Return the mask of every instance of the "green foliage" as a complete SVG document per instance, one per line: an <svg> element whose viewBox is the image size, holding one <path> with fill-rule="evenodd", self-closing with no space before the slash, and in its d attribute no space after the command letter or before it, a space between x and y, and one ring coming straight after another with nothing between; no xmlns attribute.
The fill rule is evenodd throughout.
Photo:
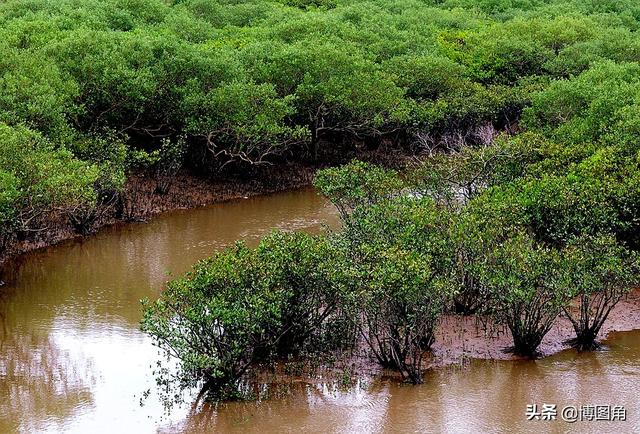
<svg viewBox="0 0 640 434"><path fill-rule="evenodd" d="M24 127L11 127L5 124L0 124L0 164L2 176L2 210L3 228L13 227L22 233L38 230L47 223L40 220L45 212L52 210L63 210L78 203L91 204L96 200L93 184L98 176L98 169L94 166L74 158L70 152L63 148L56 148L39 134Z"/></svg>
<svg viewBox="0 0 640 434"><path fill-rule="evenodd" d="M177 387L179 391L199 385L208 393L224 396L231 394L236 383L253 360L256 349L272 344L266 331L277 321L277 308L274 302L276 294L254 291L251 273L253 256L251 251L241 245L219 253L209 260L199 264L183 279L171 282L158 301L151 303L144 301L145 312L141 328L153 337L156 344L170 356L175 357L179 362L178 373L170 378L162 368L158 371L158 383L166 386L166 403L171 405L172 387Z"/></svg>
<svg viewBox="0 0 640 434"><path fill-rule="evenodd" d="M360 320L358 327L370 350L382 366L398 370L404 379L415 384L422 382L422 362L424 353L433 343L437 323L456 288L452 273L454 261L452 245L448 236L448 216L441 214L432 200L401 197L372 204L364 203L355 209L342 235L345 239L345 254L350 260L353 271L350 277L356 291L354 300L356 315Z"/></svg>
<svg viewBox="0 0 640 434"><path fill-rule="evenodd" d="M475 264L477 274L489 293L491 308L495 319L505 322L512 334L514 345L507 350L517 355L529 357L535 356L539 345L551 327L562 308L569 299L568 293L561 291L552 283L554 275L560 267L557 253L536 243L522 232L500 243L479 262Z"/></svg>
<svg viewBox="0 0 640 434"><path fill-rule="evenodd" d="M171 186L175 180L175 177L184 164L185 155L187 151L187 147L183 138L178 138L175 142L165 138L162 142L155 168L157 181L155 192L161 194L167 194Z"/></svg>
<svg viewBox="0 0 640 434"><path fill-rule="evenodd" d="M638 99L637 84L640 77L640 70L637 62L618 64L608 61L595 64L589 69L575 78L554 82L546 89L534 96L532 107L526 110L524 116L528 126L540 130L553 137L564 142L579 144L600 141L607 143L619 143L622 137L625 146L637 151L637 140L633 129L635 105Z"/></svg>
<svg viewBox="0 0 640 434"><path fill-rule="evenodd" d="M3 47L0 59L0 122L13 125L23 123L34 129L50 135L55 138L63 136L68 128L67 118L76 113L73 101L78 91L76 83L68 79L60 72L58 67L50 62L46 57L23 51Z"/></svg>
<svg viewBox="0 0 640 434"><path fill-rule="evenodd" d="M286 5L299 8L305 10L318 8L325 9L331 9L336 7L336 2L332 0L287 0L282 3Z"/></svg>
<svg viewBox="0 0 640 434"><path fill-rule="evenodd" d="M556 292L567 292L578 301L565 306L563 309L573 326L577 337L568 342L580 350L591 350L598 347L596 340L602 326L617 303L624 298L638 281L640 270L637 252L631 252L610 235L600 235L593 236L584 236L572 239L563 253L562 264L556 286Z"/></svg>
<svg viewBox="0 0 640 434"><path fill-rule="evenodd" d="M350 163L340 167L326 169L318 173L313 183L338 209L344 222L348 224L350 213L358 207L370 206L398 194L404 184L395 171L384 169L355 159Z"/></svg>
<svg viewBox="0 0 640 434"><path fill-rule="evenodd" d="M0 171L0 251L5 249L13 230L15 229L17 208L16 206L20 195L19 186L19 180L11 173Z"/></svg>
<svg viewBox="0 0 640 434"><path fill-rule="evenodd" d="M583 234L612 233L629 242L636 243L638 226L637 216L640 209L637 182L637 162L622 155L617 149L603 148L562 174L542 174L540 178L523 178L515 182L498 185L488 190L470 204L468 211L482 220L482 230L487 231L497 230L507 232L524 226L540 241L553 245L562 245L573 237Z"/></svg>
<svg viewBox="0 0 640 434"><path fill-rule="evenodd" d="M185 98L185 109L189 114L186 120L188 132L203 138L216 161L220 161L222 165L238 160L251 164L259 164L268 163L268 158L285 152L291 143L304 141L307 132L301 127L293 128L287 126L283 120L293 112L291 105L292 97L278 98L273 86L266 84L258 85L251 83L233 82L204 93L197 92Z"/></svg>
<svg viewBox="0 0 640 434"><path fill-rule="evenodd" d="M528 133L513 137L494 137L495 132L491 127L487 127L486 138L482 139L484 143L474 146L462 146L458 148L449 149L445 152L438 152L411 168L408 177L414 191L433 198L451 208L459 208L490 187L517 180L531 164L536 163L543 159L545 143L541 137Z"/></svg>
<svg viewBox="0 0 640 434"><path fill-rule="evenodd" d="M422 382L422 363L424 351L428 349L433 341L437 322L455 289L455 282L452 275L454 259L452 245L448 236L448 216L439 211L432 199L402 196L403 182L396 173L358 161L354 161L349 164L338 168L322 170L316 177L316 185L339 209L344 225L343 232L335 236L350 266L349 280L354 287L354 295L348 307L358 319L357 326L369 349L382 366L398 370L404 379L415 384Z"/></svg>
<svg viewBox="0 0 640 434"><path fill-rule="evenodd" d="M250 249L240 243L219 253L200 263L184 277L170 282L160 299L154 302L144 301L144 314L142 328L168 356L178 359L178 372L174 377L162 365L157 373L158 383L165 386L165 404L172 405L175 390L182 391L199 385L211 399L225 398L237 393L241 378L252 363L278 356L285 356L301 350L312 339L318 344L318 340L335 341L326 334L336 331L330 324L339 317L339 301L345 292L345 284L337 257L332 254L324 239L301 234L288 234L276 232L263 240L256 249Z"/></svg>
<svg viewBox="0 0 640 434"><path fill-rule="evenodd" d="M436 56L420 56L406 55L391 58L385 65L386 69L397 77L396 82L400 87L406 89L407 96L421 100L434 100L460 90L470 84L466 78L466 71L463 66L446 57Z"/></svg>
<svg viewBox="0 0 640 434"><path fill-rule="evenodd" d="M0 123L29 128L51 142L56 150L64 148L101 171L95 189L99 198L122 189L127 173L137 166L129 158L143 150L158 161L168 161L166 141L185 144L184 164L207 174L222 168L242 173L255 164L276 164L286 159L340 160L357 152L360 141L416 147L416 136L435 143L469 135L482 126L512 130L525 109L523 126L549 138L536 170L555 170L579 161L600 146L622 146L630 158L638 152L637 65L640 43L637 34L640 11L632 2L578 2L574 0L510 0L402 2L359 0L347 2L254 0L243 2L188 0L168 3L160 0L75 0L18 2L13 0L0 4ZM521 166L512 166L509 178L517 177Z"/></svg>
<svg viewBox="0 0 640 434"><path fill-rule="evenodd" d="M105 133L98 135L92 135L79 138L72 143L72 152L80 159L93 162L99 169L99 176L95 184L96 192L101 195L119 191L124 185L126 181L126 170L133 151L128 148L121 138L112 133Z"/></svg>
<svg viewBox="0 0 640 434"><path fill-rule="evenodd" d="M374 250L376 258L359 263L357 267L358 273L354 281L361 289L358 299L364 322L360 325L362 334L371 351L383 367L397 369L404 379L415 384L422 383L422 361L425 350L429 349L434 340L437 322L446 304L449 292L448 283L434 266L432 258L414 251L391 248L382 249L378 247Z"/></svg>

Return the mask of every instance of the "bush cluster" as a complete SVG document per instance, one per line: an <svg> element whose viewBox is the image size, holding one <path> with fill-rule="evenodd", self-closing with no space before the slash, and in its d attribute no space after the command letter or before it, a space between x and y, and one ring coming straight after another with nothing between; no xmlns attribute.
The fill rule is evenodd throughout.
<svg viewBox="0 0 640 434"><path fill-rule="evenodd" d="M316 186L337 206L343 223L342 230L317 236L274 232L254 250L240 245L198 265L192 273L171 283L157 302L146 301L143 328L161 348L179 361L179 383L170 382L169 390L200 385L212 400L227 396L228 390L237 391L245 370L261 360L277 360L295 355L363 346L382 367L398 371L403 379L415 384L423 382L423 358L434 341L440 317L445 313L476 314L507 326L514 344L505 350L524 357L537 357L540 343L560 315L568 317L576 332L569 343L580 350L596 349L598 333L614 307L640 279L640 258L626 235L629 225L638 224L619 215L619 200L592 200L611 191L608 184L589 185L591 178L566 181L570 174L550 180L514 174L513 165L535 165L513 155L529 155L531 137L503 138L488 149L464 149L468 159L449 154L430 160L403 174L355 161L342 167L326 169L316 176ZM513 173L495 178L477 175L485 165L485 156L506 153L512 157L496 162L492 173ZM473 186L456 200L450 199L471 176ZM550 184L561 192L544 191ZM441 173L450 173L450 179L439 178Z"/></svg>
<svg viewBox="0 0 640 434"><path fill-rule="evenodd" d="M165 193L183 162L206 176L224 169L250 176L252 166L292 161L348 160L362 148L385 144L419 150L441 142L482 141L488 126L500 130L516 130L523 110L526 128L544 132L565 145L594 139L635 148L638 133L636 108L639 9L632 0L589 2L573 0L528 1L498 0L485 1L345 0L332 1L232 0L29 0L9 0L0 4L0 123L5 137L0 142L0 195L4 211L0 212L3 240L44 231L47 225L24 215L45 215L52 210L64 211L81 232L89 230L98 206L128 201L117 197L129 173L145 161L160 178L157 193ZM40 171L42 183L54 184L65 200L45 194L36 201L24 200L32 194L24 189L33 182L13 159L13 142L34 158L60 162L60 169ZM555 149L569 159L585 150L581 144L570 150ZM128 205L119 203L126 218Z"/></svg>
<svg viewBox="0 0 640 434"><path fill-rule="evenodd" d="M259 360L345 345L364 344L373 358L414 384L422 381L422 357L433 341L441 314L448 312L480 315L506 325L514 340L509 352L535 358L540 343L558 316L567 316L577 333L570 343L581 350L592 349L611 310L638 281L638 250L640 246L640 150L638 36L640 8L631 1L470 1L354 0L324 3L188 1L120 14L117 24L129 23L116 38L93 38L94 48L83 52L99 61L100 43L124 44L109 54L124 57L107 75L92 66L90 87L81 86L83 70L59 66L51 86L73 95L56 101L58 111L90 96L74 114L82 128L113 128L127 133L129 145L146 133L184 134L192 152L210 170L226 165L271 163L281 158L316 159L332 155L350 159L363 146L389 145L405 147L425 159L401 174L357 161L319 172L315 184L336 206L344 224L341 231L309 239L325 253L300 259L295 247L307 236L274 234L255 250L230 250L197 267L192 274L171 284L159 301L147 304L144 328L181 363L181 380L203 385L214 399L224 385L235 390L246 367ZM233 345L203 353L190 344L192 309L197 310L195 330L208 330L206 345L216 345L238 332ZM56 122L70 117L53 113L37 118L48 135L68 131ZM104 36L116 20L105 11L101 28L83 27ZM240 254L251 264L225 265ZM129 64L123 59L134 51L145 53ZM228 360L225 356L237 343L243 349ZM274 272L288 283L259 274ZM145 74L127 74L134 67ZM234 318L246 312L257 317Z"/></svg>

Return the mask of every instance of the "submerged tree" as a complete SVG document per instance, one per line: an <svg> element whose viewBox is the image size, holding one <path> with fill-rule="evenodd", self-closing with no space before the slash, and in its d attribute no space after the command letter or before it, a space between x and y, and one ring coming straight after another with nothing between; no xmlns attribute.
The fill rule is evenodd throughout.
<svg viewBox="0 0 640 434"><path fill-rule="evenodd" d="M552 326L570 296L558 290L552 283L552 277L559 265L558 254L553 250L537 244L526 234L520 233L496 244L493 252L486 256L482 262L477 264L477 272L489 292L492 316L498 321L505 323L511 332L514 345L505 350L516 355L526 357L537 357L538 347Z"/></svg>
<svg viewBox="0 0 640 434"><path fill-rule="evenodd" d="M279 298L277 327L269 332L278 337L275 343L275 356L282 357L298 353L303 350L312 353L328 342L336 343L343 339L348 340L353 331L344 329L339 332L340 336L333 336L335 322L342 322L344 298L348 296L350 284L346 279L345 267L343 258L336 250L334 245L324 236L312 236L302 233L288 233L276 231L262 240L255 250L255 261L259 271L256 277L265 291L278 291Z"/></svg>
<svg viewBox="0 0 640 434"><path fill-rule="evenodd" d="M437 323L445 307L450 291L447 279L440 275L429 257L413 251L391 248L383 251L376 249L371 252L372 257L356 265L358 271L356 303L360 306L361 316L360 333L375 357L383 367L397 370L405 380L415 384L422 383L422 364L425 351L429 349L434 340Z"/></svg>
<svg viewBox="0 0 640 434"><path fill-rule="evenodd" d="M214 400L237 396L239 384L247 370L256 362L289 355L300 349L314 336L335 329L330 327L333 316L337 316L343 281L339 276L341 268L335 261L338 257L330 253L324 239L299 233L285 234L277 232L264 239L256 249L251 249L240 243L219 253L200 263L184 277L171 282L156 302L144 301L142 328L169 357L178 361L177 372L174 373L161 363L157 378L158 384L164 386L164 403L170 406L175 400L179 400L183 391L198 386L202 394Z"/></svg>
<svg viewBox="0 0 640 434"><path fill-rule="evenodd" d="M401 195L402 183L396 173L359 162L354 162L337 169L327 169L319 174L315 182L338 208L346 227L335 237L342 240L345 262L351 270L351 279L353 287L352 307L360 334L374 356L383 367L397 370L405 380L416 384L422 382L422 364L424 352L432 345L438 320L450 300L453 290L452 280L453 258L448 229L448 214L431 199Z"/></svg>
<svg viewBox="0 0 640 434"><path fill-rule="evenodd" d="M156 344L169 357L175 358L178 362L177 373L172 373L158 361L160 368L157 372L157 384L163 386L163 399L168 407L178 400L185 389L201 386L201 393L217 398L232 396L236 391L237 383L253 361L257 350L270 344L266 331L275 320L270 303L265 303L265 294L253 290L249 271L252 267L252 252L242 244L215 255L210 259L200 263L182 279L172 281L156 302L143 301L144 315L142 322L142 330L151 336Z"/></svg>
<svg viewBox="0 0 640 434"><path fill-rule="evenodd" d="M621 245L610 235L576 237L572 240L563 253L563 263L558 281L558 291L569 291L576 299L562 309L571 322L577 336L567 342L581 351L598 348L597 336L612 310L628 293L632 287L640 281L638 256Z"/></svg>

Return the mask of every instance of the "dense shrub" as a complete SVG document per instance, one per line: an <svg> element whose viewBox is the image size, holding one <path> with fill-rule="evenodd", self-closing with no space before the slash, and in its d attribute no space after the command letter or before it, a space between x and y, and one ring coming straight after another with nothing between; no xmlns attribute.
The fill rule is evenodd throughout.
<svg viewBox="0 0 640 434"><path fill-rule="evenodd" d="M276 232L264 239L254 250L240 243L224 250L199 264L183 278L170 282L158 301L144 301L145 312L141 327L167 355L177 360L178 370L175 375L162 365L156 372L158 382L166 387L165 403L172 404L175 389L181 391L197 386L213 400L238 395L240 380L253 363L294 354L303 349L312 338L316 344L324 338L326 342L341 342L325 335L336 331L331 322L340 320L340 299L345 296L345 283L338 257L332 253L324 239L300 234L286 234Z"/></svg>
<svg viewBox="0 0 640 434"><path fill-rule="evenodd" d="M422 362L424 351L431 348L440 315L444 312L456 288L454 274L452 245L448 236L448 222L446 214L440 213L431 199L399 198L353 210L351 223L342 234L348 241L348 250L345 254L354 271L350 281L355 285L357 314L362 320L358 325L361 334L371 351L382 366L398 370L403 378L415 384L422 382Z"/></svg>
<svg viewBox="0 0 640 434"><path fill-rule="evenodd" d="M520 233L515 235L496 245L494 249L474 265L478 276L488 290L490 306L489 310L495 319L507 325L513 338L513 347L505 349L519 356L534 357L537 353L537 349L568 299L568 295L552 284L554 275L559 268L557 253L551 249L538 245L528 235Z"/></svg>
<svg viewBox="0 0 640 434"><path fill-rule="evenodd" d="M577 336L568 342L580 350L591 350L598 347L597 338L600 330L612 310L638 282L638 253L631 252L624 246L617 243L614 237L602 234L597 236L583 236L570 241L564 254L557 285L557 291L569 291L570 295L576 298L576 302L565 305L562 310L570 320Z"/></svg>
<svg viewBox="0 0 640 434"><path fill-rule="evenodd" d="M13 127L0 123L0 180L1 184L0 225L3 239L14 233L24 238L30 233L46 229L48 222L45 218L50 211L62 211L81 204L90 206L95 203L96 197L93 187L99 172L96 166L74 158L71 152L62 147L57 148L40 134L22 126Z"/></svg>
<svg viewBox="0 0 640 434"><path fill-rule="evenodd" d="M426 144L478 143L477 130L487 127L514 132L524 108L524 126L572 148L555 152L577 163L587 149L621 144L630 155L638 151L637 74L639 11L631 2L517 1L374 2L366 0L344 2L255 0L243 2L188 0L180 2L100 0L27 1L7 1L0 6L0 121L12 127L24 126L101 171L95 194L114 193L124 185L124 156L138 151L171 153L164 144L185 141L184 164L207 175L220 171L250 173L249 165L277 164L286 159L340 161L362 150L361 145L391 144L421 152ZM159 194L168 178L159 171ZM87 210L82 202L75 208Z"/></svg>

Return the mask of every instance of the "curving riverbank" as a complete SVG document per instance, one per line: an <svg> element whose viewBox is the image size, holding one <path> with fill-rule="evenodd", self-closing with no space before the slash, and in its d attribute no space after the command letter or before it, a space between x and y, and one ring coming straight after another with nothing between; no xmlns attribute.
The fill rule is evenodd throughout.
<svg viewBox="0 0 640 434"><path fill-rule="evenodd" d="M125 432L249 432L259 426L265 432L297 431L305 427L308 432L344 431L360 420L380 420L389 405L399 404L392 427L405 431L417 428L401 424L413 421L432 427L431 414L466 408L469 417L486 413L488 395L497 409L513 405L513 422L489 418L476 426L482 431L485 422L504 423L506 432L522 419L526 402L559 402L577 398L557 392L569 393L572 389L570 382L584 380L594 395L582 394L580 403L600 403L600 391L634 389L630 395L617 394L615 404L626 404L631 419L638 413L637 400L625 400L637 392L635 359L623 359L640 351L639 340L623 351L615 347L592 353L561 352L550 334L543 344L544 354L559 353L534 362L501 360L481 362L470 358L511 359L500 350L508 343L509 333L486 339L472 317L447 317L437 335L431 367L451 366L429 371L422 386L406 387L380 370L365 358L326 365L317 375L299 375L294 362L288 365L287 377L269 374L265 380L270 391L281 386L285 395L269 394L271 399L258 402L235 402L217 406L184 407L162 420L163 409L153 393L142 408L138 404L141 393L156 386L148 368L157 359L157 351L139 330L141 297L157 298L169 271L181 275L192 263L241 238L253 244L273 228L319 232L324 224L337 225L335 209L310 188L162 214L143 225L116 225L102 230L94 236L25 255L15 268L16 276L1 290L0 304L2 354L0 358L0 391L9 398L0 407L0 432L95 432L104 427ZM616 308L602 333L640 327L640 294L636 291ZM475 389L482 397L466 406L450 404L472 398ZM585 365L585 371L577 375L572 366ZM535 392L549 386L549 396ZM450 346L456 351L444 352ZM604 375L613 370L610 379Z"/></svg>
<svg viewBox="0 0 640 434"><path fill-rule="evenodd" d="M154 173L138 172L130 175L121 194L128 203L129 211L126 216L119 215L114 204L98 207L98 217L87 233L80 233L71 223L68 215L62 211L54 211L42 219L47 223L47 229L31 233L26 239L13 241L6 249L0 251L0 266L28 252L55 245L63 241L74 239L80 239L93 235L105 227L121 224L146 221L163 213L183 209L191 209L229 201L301 188L310 185L316 172L321 168L339 163L343 160L338 159L315 163L281 162L277 164L254 167L250 174L241 177L232 173L216 178L209 178L197 175L185 169L174 176L169 189L165 194L158 194L156 190L159 179ZM416 161L416 157L402 150L382 148L374 150L359 150L358 158L380 164L386 167L403 168L408 164Z"/></svg>
<svg viewBox="0 0 640 434"><path fill-rule="evenodd" d="M41 231L26 239L16 241L0 255L0 266L24 253L54 245L63 241L89 236L108 226L148 220L162 213L174 210L195 208L236 199L242 199L255 196L304 187L310 185L316 167L294 164L288 164L263 170L259 177L251 179L236 178L220 179L209 179L194 175L186 171L177 175L167 194L159 194L155 192L157 181L154 176L141 173L130 176L123 191L123 195L133 198L132 214L126 218L118 217L113 206L100 208L98 212L100 216L95 222L89 235L80 233L70 223L66 214L59 212L52 213L46 219L48 225L46 230Z"/></svg>

